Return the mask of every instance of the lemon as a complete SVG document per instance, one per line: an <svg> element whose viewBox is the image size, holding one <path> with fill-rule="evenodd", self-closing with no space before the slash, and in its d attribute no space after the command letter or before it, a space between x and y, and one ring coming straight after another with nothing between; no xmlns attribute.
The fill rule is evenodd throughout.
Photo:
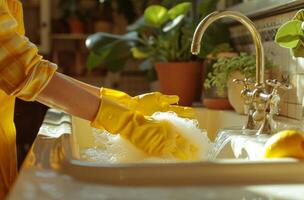
<svg viewBox="0 0 304 200"><path fill-rule="evenodd" d="M298 130L283 130L274 135L266 142L264 152L264 157L267 158L274 158L291 157L303 159L304 157L304 134L302 131Z"/></svg>

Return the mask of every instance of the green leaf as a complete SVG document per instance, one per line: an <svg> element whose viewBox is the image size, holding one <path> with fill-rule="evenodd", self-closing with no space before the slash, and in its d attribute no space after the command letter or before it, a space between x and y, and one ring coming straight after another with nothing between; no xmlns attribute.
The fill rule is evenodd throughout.
<svg viewBox="0 0 304 200"><path fill-rule="evenodd" d="M124 35L117 35L105 33L97 33L89 36L86 42L87 47L91 50L90 54L87 60L87 66L89 69L93 69L101 65L103 65L108 69L113 72L115 72L123 68L126 62L131 56L130 50L132 47L134 42L138 40L138 36L136 32L131 32Z"/></svg>
<svg viewBox="0 0 304 200"><path fill-rule="evenodd" d="M282 25L278 30L275 37L275 42L279 44L281 46L287 48L293 48L297 47L297 46L300 41L302 35L303 37L303 31L301 28L301 26L302 22L298 20L291 20L293 21L289 21Z"/></svg>
<svg viewBox="0 0 304 200"><path fill-rule="evenodd" d="M300 9L302 10L299 10L293 18L293 20L298 20L303 22L304 20L304 9Z"/></svg>
<svg viewBox="0 0 304 200"><path fill-rule="evenodd" d="M93 50L96 54L100 54L105 48L109 48L114 46L116 42L121 41L123 41L127 43L130 43L138 41L138 36L137 32L130 32L126 34L122 35L118 35L101 32L100 33L96 33L88 37L85 42L88 49Z"/></svg>
<svg viewBox="0 0 304 200"><path fill-rule="evenodd" d="M132 24L127 27L127 30L130 31L137 31L143 28L145 25L144 17L143 16L141 17Z"/></svg>
<svg viewBox="0 0 304 200"><path fill-rule="evenodd" d="M157 5L152 5L147 8L144 13L144 20L147 25L154 27L159 27L163 25L169 18L168 11L165 7Z"/></svg>
<svg viewBox="0 0 304 200"><path fill-rule="evenodd" d="M168 11L169 18L172 20L181 15L186 15L189 11L191 8L192 4L188 2L183 2L185 3L181 3L175 6Z"/></svg>
<svg viewBox="0 0 304 200"><path fill-rule="evenodd" d="M164 31L162 32L167 32L173 29L179 25L180 25L183 20L185 17L185 15L179 15L179 16L174 19L175 20L170 21L164 26L162 30Z"/></svg>
<svg viewBox="0 0 304 200"><path fill-rule="evenodd" d="M122 69L125 65L127 61L130 57L131 55L130 51L130 47L127 43L123 42L120 42L115 45L115 48L112 48L108 55L106 56L104 60L104 64L107 68L109 70L113 72L116 72Z"/></svg>
<svg viewBox="0 0 304 200"><path fill-rule="evenodd" d="M89 54L89 56L88 56L86 64L88 69L91 70L97 67L103 63L104 61L104 57L103 55L99 55L95 54L92 50Z"/></svg>

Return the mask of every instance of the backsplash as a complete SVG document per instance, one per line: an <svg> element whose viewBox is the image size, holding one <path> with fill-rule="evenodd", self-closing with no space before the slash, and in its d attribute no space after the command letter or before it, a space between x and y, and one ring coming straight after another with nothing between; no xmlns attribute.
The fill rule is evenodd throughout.
<svg viewBox="0 0 304 200"><path fill-rule="evenodd" d="M275 78L281 80L282 74L289 76L291 84L293 85L293 89L286 91L280 91L281 97L280 110L280 114L287 117L300 120L302 117L302 105L304 94L304 58L294 58L290 53L289 49L282 48L274 42L275 33L280 26L284 23L289 20L295 15L296 11L292 11L287 13L256 20L254 21L263 41L265 56L273 62L277 67L277 68L271 71L270 75L272 79ZM230 28L231 35L235 46L239 51L244 51L251 52L255 53L254 45L252 43L252 39L250 34L248 30L242 25L235 25Z"/></svg>

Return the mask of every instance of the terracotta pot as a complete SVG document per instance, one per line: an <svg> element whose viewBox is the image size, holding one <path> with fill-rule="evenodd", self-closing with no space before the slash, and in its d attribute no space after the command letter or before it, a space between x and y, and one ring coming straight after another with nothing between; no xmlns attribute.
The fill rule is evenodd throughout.
<svg viewBox="0 0 304 200"><path fill-rule="evenodd" d="M203 104L206 108L213 109L228 110L232 109L232 107L229 102L227 98L204 98L203 100Z"/></svg>
<svg viewBox="0 0 304 200"><path fill-rule="evenodd" d="M171 62L169 63L158 63L155 65L160 84L160 90L163 94L172 95L178 95L180 98L179 104L186 106L191 106L195 98L198 86L199 86L201 77L201 71L202 63L196 62Z"/></svg>
<svg viewBox="0 0 304 200"><path fill-rule="evenodd" d="M83 24L79 19L75 18L71 18L71 20L70 18L68 22L69 24L69 28L71 33L77 34L84 33L84 29Z"/></svg>

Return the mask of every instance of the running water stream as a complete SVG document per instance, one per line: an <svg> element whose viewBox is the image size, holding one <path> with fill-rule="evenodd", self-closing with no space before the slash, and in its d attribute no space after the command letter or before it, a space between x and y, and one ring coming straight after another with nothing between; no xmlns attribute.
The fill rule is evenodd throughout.
<svg viewBox="0 0 304 200"><path fill-rule="evenodd" d="M268 135L258 135L260 136L255 135L256 131L257 130L228 129L220 129L217 134L217 136L213 144L210 148L208 152L208 160L214 160L218 158L222 151L225 151L224 148L226 149L227 145L230 145L231 150L233 153L233 158L238 159L258 160L262 158L264 146L265 143L269 137ZM226 158L231 158L230 156Z"/></svg>

